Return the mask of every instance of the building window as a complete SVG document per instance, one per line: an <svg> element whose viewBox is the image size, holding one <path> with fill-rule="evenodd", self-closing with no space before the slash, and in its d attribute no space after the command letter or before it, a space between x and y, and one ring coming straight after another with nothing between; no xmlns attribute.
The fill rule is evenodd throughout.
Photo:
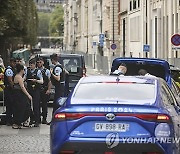
<svg viewBox="0 0 180 154"><path fill-rule="evenodd" d="M123 22L123 57L125 57L126 53L126 21L124 17Z"/></svg>
<svg viewBox="0 0 180 154"><path fill-rule="evenodd" d="M140 6L140 0L138 0L138 9Z"/></svg>
<svg viewBox="0 0 180 154"><path fill-rule="evenodd" d="M154 38L155 42L155 58L159 57L158 56L157 51L157 45L158 47L157 41L158 39L157 38L158 26L157 28L158 24L157 21L157 17L155 17L155 40Z"/></svg>
<svg viewBox="0 0 180 154"><path fill-rule="evenodd" d="M136 9L137 5L136 7L136 0L133 0L133 9Z"/></svg>
<svg viewBox="0 0 180 154"><path fill-rule="evenodd" d="M175 33L178 33L178 22L179 22L178 18L179 16L177 12L176 15L176 19L177 19L175 23L176 23L176 28Z"/></svg>
<svg viewBox="0 0 180 154"><path fill-rule="evenodd" d="M132 1L130 1L130 12L132 9Z"/></svg>
<svg viewBox="0 0 180 154"><path fill-rule="evenodd" d="M138 17L134 17L130 19L130 41L133 42L139 42L140 40L140 16L136 16Z"/></svg>

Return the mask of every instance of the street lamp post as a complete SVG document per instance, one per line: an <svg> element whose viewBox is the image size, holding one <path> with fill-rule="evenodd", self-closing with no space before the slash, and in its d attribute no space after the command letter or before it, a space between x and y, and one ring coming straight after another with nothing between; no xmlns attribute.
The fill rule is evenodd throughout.
<svg viewBox="0 0 180 154"><path fill-rule="evenodd" d="M88 6L84 6L87 10L87 41L86 39L87 43L87 49L86 54L88 54L88 34L89 36L88 30L89 26L88 28Z"/></svg>
<svg viewBox="0 0 180 154"><path fill-rule="evenodd" d="M101 33L102 35L102 0L100 0L101 13L101 18L100 23Z"/></svg>
<svg viewBox="0 0 180 154"><path fill-rule="evenodd" d="M114 0L113 1L113 45L115 41L114 36ZM113 50L113 52L113 57L115 54Z"/></svg>
<svg viewBox="0 0 180 154"><path fill-rule="evenodd" d="M100 26L100 31L102 35L102 28L103 24L102 15L103 17L102 8L102 0L100 0L100 9L101 13ZM103 50L103 46L99 46L99 51L102 57L104 55Z"/></svg>
<svg viewBox="0 0 180 154"><path fill-rule="evenodd" d="M146 46L148 43L148 34L147 29L148 31L147 18L147 0L146 1L146 11L145 9L146 13L145 12L146 16ZM148 58L148 52L144 53L146 54L146 58Z"/></svg>
<svg viewBox="0 0 180 154"><path fill-rule="evenodd" d="M76 43L76 35L75 37L76 33L75 28L77 25L77 21L78 17L77 19L77 13L74 13L74 17L72 17L74 20L74 32L73 36L74 34L73 40L74 38L73 43L73 53L75 53Z"/></svg>
<svg viewBox="0 0 180 154"><path fill-rule="evenodd" d="M113 45L114 43L114 0L113 1Z"/></svg>

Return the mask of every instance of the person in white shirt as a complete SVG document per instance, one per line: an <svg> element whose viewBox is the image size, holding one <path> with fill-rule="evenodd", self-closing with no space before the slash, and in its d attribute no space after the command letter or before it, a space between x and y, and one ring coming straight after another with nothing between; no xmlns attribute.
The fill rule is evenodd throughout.
<svg viewBox="0 0 180 154"><path fill-rule="evenodd" d="M57 105L57 101L59 98L64 96L65 82L65 71L61 64L60 64L58 60L59 58L57 54L53 54L50 56L51 60L51 61L54 66L54 68L50 70L51 72L51 82L55 87L55 92L53 104L53 114L55 111L59 106Z"/></svg>
<svg viewBox="0 0 180 154"><path fill-rule="evenodd" d="M118 68L119 69L115 70L112 74L111 72L111 75L125 75L127 71L127 67L125 63L121 63Z"/></svg>
<svg viewBox="0 0 180 154"><path fill-rule="evenodd" d="M140 69L138 72L139 75L142 76L155 77L157 76L155 76L150 74L144 69Z"/></svg>

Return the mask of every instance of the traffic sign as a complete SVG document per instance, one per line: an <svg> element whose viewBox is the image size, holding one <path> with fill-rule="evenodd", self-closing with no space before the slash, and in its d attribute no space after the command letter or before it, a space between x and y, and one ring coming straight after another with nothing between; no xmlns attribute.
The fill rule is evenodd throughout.
<svg viewBox="0 0 180 154"><path fill-rule="evenodd" d="M93 46L96 46L96 42L93 42Z"/></svg>
<svg viewBox="0 0 180 154"><path fill-rule="evenodd" d="M99 46L102 47L104 46L104 42L102 40L100 43L99 41Z"/></svg>
<svg viewBox="0 0 180 154"><path fill-rule="evenodd" d="M173 45L172 50L176 50L180 49L180 47L176 46L174 46Z"/></svg>
<svg viewBox="0 0 180 154"><path fill-rule="evenodd" d="M143 44L143 51L148 52L150 51L150 45L145 44L144 46Z"/></svg>
<svg viewBox="0 0 180 154"><path fill-rule="evenodd" d="M174 34L171 38L171 43L175 46L179 46L180 44L180 35L178 34Z"/></svg>
<svg viewBox="0 0 180 154"><path fill-rule="evenodd" d="M105 38L104 34L99 34L99 43L100 47L103 47L104 45L104 36Z"/></svg>
<svg viewBox="0 0 180 154"><path fill-rule="evenodd" d="M99 41L103 41L102 40L104 41L104 36L105 38L104 34L99 34Z"/></svg>
<svg viewBox="0 0 180 154"><path fill-rule="evenodd" d="M111 49L114 50L118 47L117 46L114 42L112 45L111 43Z"/></svg>

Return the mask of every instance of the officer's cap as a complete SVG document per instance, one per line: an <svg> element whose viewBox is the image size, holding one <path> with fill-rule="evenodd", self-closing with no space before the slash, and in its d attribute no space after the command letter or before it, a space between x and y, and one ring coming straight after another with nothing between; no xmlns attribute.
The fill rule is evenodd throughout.
<svg viewBox="0 0 180 154"><path fill-rule="evenodd" d="M29 63L30 64L36 64L36 60L34 58L30 60Z"/></svg>
<svg viewBox="0 0 180 154"><path fill-rule="evenodd" d="M45 60L41 57L37 57L36 61L43 61Z"/></svg>
<svg viewBox="0 0 180 154"><path fill-rule="evenodd" d="M16 59L13 57L11 57L10 60L10 62L16 62Z"/></svg>
<svg viewBox="0 0 180 154"><path fill-rule="evenodd" d="M22 58L18 56L17 58L16 56L16 60L20 60L18 61L22 60Z"/></svg>
<svg viewBox="0 0 180 154"><path fill-rule="evenodd" d="M53 53L54 54L50 55L50 59L57 60L58 56L57 54Z"/></svg>

